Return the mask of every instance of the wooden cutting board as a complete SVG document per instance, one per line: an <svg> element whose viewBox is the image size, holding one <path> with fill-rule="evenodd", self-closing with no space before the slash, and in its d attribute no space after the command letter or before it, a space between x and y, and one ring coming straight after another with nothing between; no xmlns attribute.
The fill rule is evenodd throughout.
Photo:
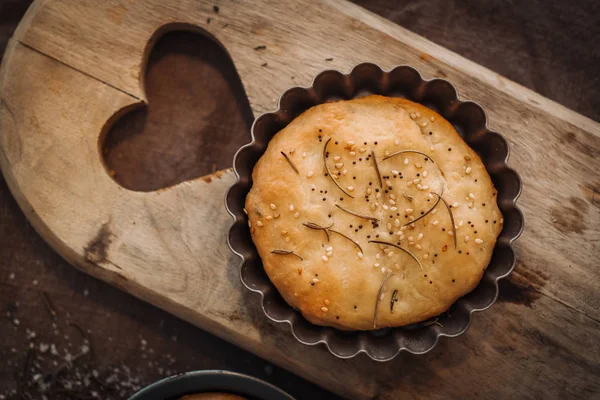
<svg viewBox="0 0 600 400"><path fill-rule="evenodd" d="M491 398L526 397L591 397L600 390L600 125L424 39L343 0L302 0L294 2L221 0L217 4L194 0L63 0L39 0L33 4L8 46L0 73L0 167L17 201L38 232L65 258L79 268L347 398L460 398L465 396ZM160 34L172 29L190 29L208 32L226 48L237 68L255 116L276 108L276 99L290 86L307 85L320 70L331 68L347 71L351 66L369 60L387 69L399 64L411 64L427 78L442 76L455 84L461 97L477 101L487 110L490 127L506 136L512 148L511 166L521 173L524 191L519 204L526 217L526 230L516 245L519 261L513 276L515 298L474 316L470 330L458 339L442 339L436 349L424 356L402 355L391 362L379 364L364 357L340 361L321 347L304 347L294 339L286 326L269 323L260 310L258 298L244 290L239 280L239 260L229 252L225 239L231 220L224 207L224 193L235 180L230 169L157 191L142 192L125 189L111 177L100 152L102 139L113 122L146 99L143 82L145 59Z"/></svg>

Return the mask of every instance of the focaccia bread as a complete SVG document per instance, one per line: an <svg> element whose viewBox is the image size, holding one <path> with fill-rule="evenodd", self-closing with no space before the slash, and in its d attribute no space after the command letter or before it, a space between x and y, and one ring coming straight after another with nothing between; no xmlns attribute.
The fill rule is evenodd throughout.
<svg viewBox="0 0 600 400"><path fill-rule="evenodd" d="M457 299L475 288L489 263L496 240L502 228L503 219L496 202L496 191L480 158L462 139L450 123L429 108L406 100L372 95L358 99L322 104L307 110L274 136L253 171L253 185L247 197L245 207L253 240L269 277L288 304L296 308L312 323L350 330L367 330L405 325L422 321L446 311Z"/></svg>

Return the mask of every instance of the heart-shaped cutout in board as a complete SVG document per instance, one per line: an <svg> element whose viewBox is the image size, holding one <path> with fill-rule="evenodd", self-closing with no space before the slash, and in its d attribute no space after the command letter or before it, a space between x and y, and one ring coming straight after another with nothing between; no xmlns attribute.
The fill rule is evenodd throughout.
<svg viewBox="0 0 600 400"><path fill-rule="evenodd" d="M207 34L201 34L198 29L169 31L163 27L160 32L168 31L155 41L148 56L143 82L147 103L141 103L118 111L107 124L100 142L103 158L108 172L119 185L131 190L148 192L171 186L230 167L235 151L243 144L249 142L249 134L253 116L242 84L231 58L217 40Z"/></svg>

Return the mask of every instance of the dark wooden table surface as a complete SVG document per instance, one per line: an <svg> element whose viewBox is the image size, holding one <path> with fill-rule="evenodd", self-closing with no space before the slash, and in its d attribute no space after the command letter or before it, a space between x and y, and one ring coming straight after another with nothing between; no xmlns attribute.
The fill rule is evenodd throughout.
<svg viewBox="0 0 600 400"><path fill-rule="evenodd" d="M26 220L0 175L0 358L0 398L39 398L40 381L52 384L47 399L64 398L125 398L141 386L174 373L197 369L227 369L247 373L272 382L298 398L337 398L329 393L299 378L137 299L79 272L64 261L39 237ZM521 1L419 1L356 0L359 4L395 22L595 120L600 120L600 47L595 44L600 35L600 7L595 0L571 2L533 0ZM195 35L175 34L164 38L154 50L147 72L148 110L133 114L114 128L106 143L107 162L124 186L136 189L154 189L227 167L238 144L248 140L247 130L252 118L242 89L227 58L218 48ZM0 54L29 4L28 0L0 0ZM501 285L501 300L527 305L527 290L509 279ZM178 126L177 113L197 113L196 125ZM206 141L207 135L225 137L215 148ZM145 134L125 139L128 131L139 131L142 125ZM166 85L164 75L177 78ZM202 148L202 157L197 156L197 148Z"/></svg>

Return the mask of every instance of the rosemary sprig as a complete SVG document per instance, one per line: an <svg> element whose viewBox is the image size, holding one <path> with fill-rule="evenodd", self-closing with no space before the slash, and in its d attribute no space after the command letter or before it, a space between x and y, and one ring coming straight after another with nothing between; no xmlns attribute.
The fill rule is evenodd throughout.
<svg viewBox="0 0 600 400"><path fill-rule="evenodd" d="M408 149L410 150L401 150L397 152L391 154L383 158L383 162L384 161L395 156L406 153L414 153L422 155L426 157L430 160L435 164L438 164L427 154L416 150L412 150Z"/></svg>
<svg viewBox="0 0 600 400"><path fill-rule="evenodd" d="M291 160L287 154L282 151L280 152L287 161L295 172L298 174L299 174L299 172L298 170Z"/></svg>
<svg viewBox="0 0 600 400"><path fill-rule="evenodd" d="M336 207L341 210L347 213L360 218L376 222L377 223L380 221L376 218L359 214L351 210L347 209L343 207L338 204L335 204Z"/></svg>
<svg viewBox="0 0 600 400"><path fill-rule="evenodd" d="M378 312L378 308L382 292L383 292L384 286L385 284L392 274L392 271L388 271L387 275L385 277L382 282L377 295L375 306L374 316L373 327L375 330L376 326Z"/></svg>
<svg viewBox="0 0 600 400"><path fill-rule="evenodd" d="M393 311L394 305L397 299L398 289L395 289L391 297L390 304L390 312L393 313Z"/></svg>
<svg viewBox="0 0 600 400"><path fill-rule="evenodd" d="M272 254L283 255L293 255L297 257L302 261L303 261L303 258L299 255L293 251L289 250L281 249L276 249L271 251Z"/></svg>
<svg viewBox="0 0 600 400"><path fill-rule="evenodd" d="M382 159L384 161L395 156L406 153L413 153L422 155L429 159L432 163L436 165L442 176L445 176L443 171L440 167L428 154L416 150L412 150L408 149L410 150L401 150L397 152L391 154Z"/></svg>
<svg viewBox="0 0 600 400"><path fill-rule="evenodd" d="M44 291L40 293L41 300L42 299L46 309L53 319L56 320L57 316L56 308L54 306L52 301L49 296L47 292Z"/></svg>
<svg viewBox="0 0 600 400"><path fill-rule="evenodd" d="M452 211L450 207L446 201L442 198L440 194L435 193L431 192L438 197L438 201L441 200L444 204L450 216L451 223L452 227L453 236L455 249L457 248L457 238L455 226L455 223Z"/></svg>
<svg viewBox="0 0 600 400"><path fill-rule="evenodd" d="M438 198L433 206L423 214L414 220L407 223L402 226L407 226L417 222L418 221L424 218L436 208L440 201L441 197L439 195Z"/></svg>
<svg viewBox="0 0 600 400"><path fill-rule="evenodd" d="M338 188L346 195L351 198L354 198L354 196L350 195L347 191L343 189L339 183L335 180L327 164L326 159L327 147L331 139L330 137L326 142L323 149L323 161L327 174Z"/></svg>
<svg viewBox="0 0 600 400"><path fill-rule="evenodd" d="M342 233L338 231L332 229L328 229L329 232L337 234L343 237L351 242L358 248L361 253L364 253L360 245L349 237Z"/></svg>
<svg viewBox="0 0 600 400"><path fill-rule="evenodd" d="M386 245L394 247L406 253L412 257L418 264L421 270L423 269L421 262L419 260L413 253L406 249L400 246L393 243L382 241L370 240L367 242L372 243Z"/></svg>
<svg viewBox="0 0 600 400"><path fill-rule="evenodd" d="M382 179L380 172L375 154L373 150L371 152L371 156L373 159L374 167L377 174L378 180L378 181L380 188L383 188Z"/></svg>
<svg viewBox="0 0 600 400"><path fill-rule="evenodd" d="M328 230L333 226L333 222L330 226L326 227L321 226L315 223L309 222L308 222L301 224L310 229L319 230L323 231L326 235L328 243L330 238Z"/></svg>

